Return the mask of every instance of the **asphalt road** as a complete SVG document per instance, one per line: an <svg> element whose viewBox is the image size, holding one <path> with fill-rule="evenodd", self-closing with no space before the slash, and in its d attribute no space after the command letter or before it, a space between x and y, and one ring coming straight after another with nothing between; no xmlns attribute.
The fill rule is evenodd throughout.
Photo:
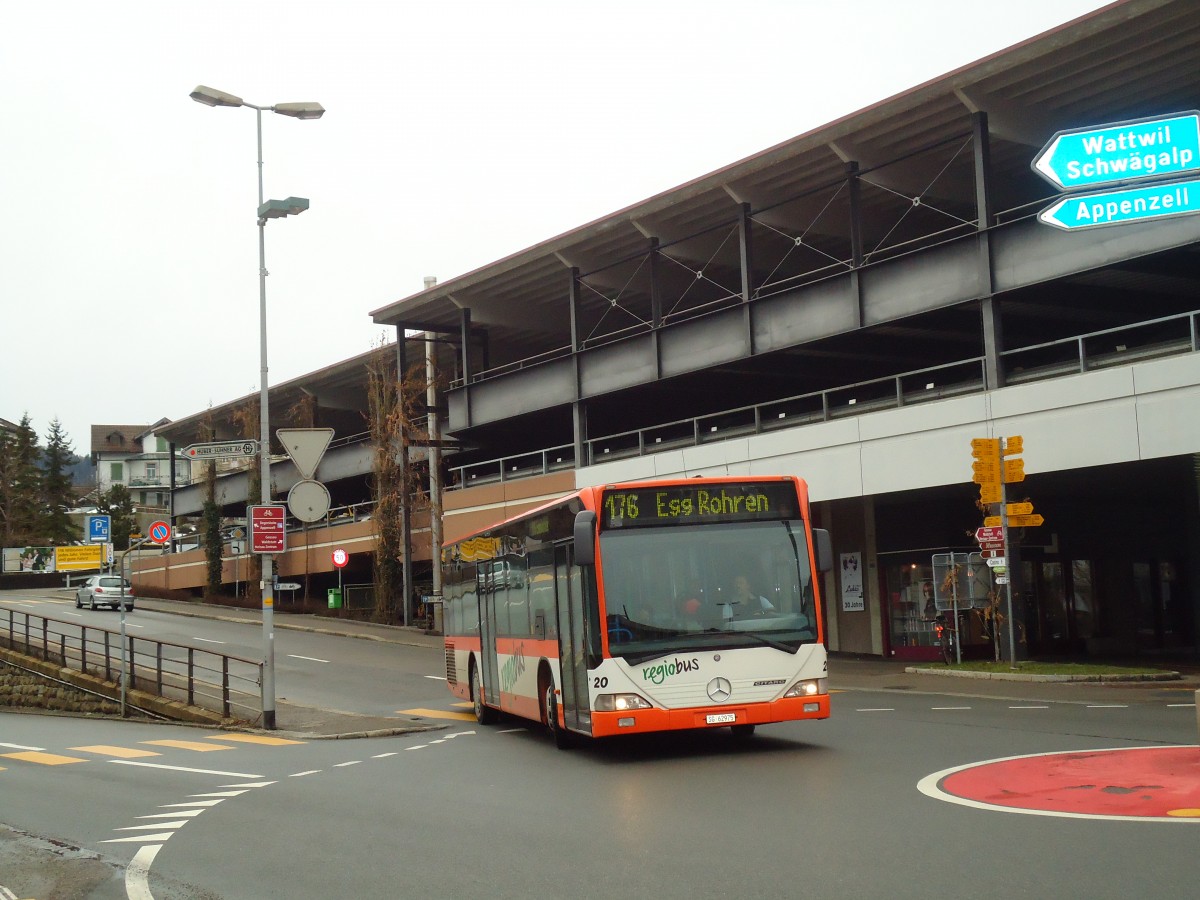
<svg viewBox="0 0 1200 900"><path fill-rule="evenodd" d="M219 732L172 726L0 714L1 742L37 750L0 747L0 795L6 824L89 855L112 874L83 897L136 897L121 870L148 847L156 847L144 885L153 897L288 897L720 897L995 896L1178 897L1192 893L1198 819L1158 822L1070 819L967 808L933 799L916 789L922 778L952 766L1021 754L1194 743L1192 711L1157 704L1136 708L1037 708L989 698L948 704L932 695L849 692L837 695L830 721L770 726L746 742L721 731L625 740L560 752L545 735L514 720L486 728L459 722L441 731L368 740L246 744ZM25 867L9 865L0 850L0 882L20 896L40 896ZM36 754L79 760L49 765Z"/></svg>
<svg viewBox="0 0 1200 900"><path fill-rule="evenodd" d="M921 684L881 665L845 661L830 721L762 727L751 740L736 741L727 730L625 739L560 752L541 731L515 719L481 728L458 707L439 681L441 658L437 648L281 630L281 689L295 696L388 715L438 730L365 740L314 740L284 735L235 735L190 727L0 713L0 821L20 832L0 832L0 883L17 897L153 898L464 897L914 897L944 896L1179 897L1195 892L1194 854L1200 819L1176 802L1177 819L1062 817L948 802L920 789L931 776L958 767L1026 754L1071 754L1070 760L1096 758L1095 750L1195 748L1197 737L1194 696L1171 684L1072 693L1070 686L993 685L930 678ZM233 622L189 620L141 609L134 614L147 629L252 645L255 630ZM1069 783L1066 790L1136 799L1154 792L1154 782L1135 771L1127 782ZM1200 775L1200 748L1185 772ZM1002 797L1006 785L997 777L989 787Z"/></svg>

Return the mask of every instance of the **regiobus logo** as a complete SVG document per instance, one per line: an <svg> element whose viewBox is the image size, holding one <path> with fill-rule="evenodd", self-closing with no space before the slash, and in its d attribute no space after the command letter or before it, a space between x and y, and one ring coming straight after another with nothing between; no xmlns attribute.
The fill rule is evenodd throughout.
<svg viewBox="0 0 1200 900"><path fill-rule="evenodd" d="M700 665L698 659L690 659L684 660L678 658L670 662L648 667L642 667L643 681L649 681L656 685L662 684L667 678L687 672L700 671Z"/></svg>

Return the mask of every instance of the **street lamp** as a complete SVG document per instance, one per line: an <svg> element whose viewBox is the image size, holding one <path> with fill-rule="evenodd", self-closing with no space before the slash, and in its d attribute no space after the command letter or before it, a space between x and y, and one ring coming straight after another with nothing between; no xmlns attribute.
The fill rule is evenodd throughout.
<svg viewBox="0 0 1200 900"><path fill-rule="evenodd" d="M263 201L262 111L266 110L299 119L318 119L324 114L324 108L316 102L284 103L268 106L260 106L245 102L242 98L200 84L190 95L196 102L212 107L250 107L256 111L257 136L259 259L260 367L260 460L261 504L266 505L271 502L269 409L268 400L267 327L265 245L265 226L268 219L297 215L310 207L306 198L289 197L285 200ZM273 615L273 557L268 553L263 553L261 582L264 661L262 693L263 727L272 731L276 725L274 674Z"/></svg>

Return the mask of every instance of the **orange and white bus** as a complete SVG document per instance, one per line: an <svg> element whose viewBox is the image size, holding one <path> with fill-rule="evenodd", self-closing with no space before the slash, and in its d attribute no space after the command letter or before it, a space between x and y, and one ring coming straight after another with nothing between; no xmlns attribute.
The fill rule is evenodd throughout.
<svg viewBox="0 0 1200 900"><path fill-rule="evenodd" d="M486 725L499 710L545 724L561 747L581 735L590 737L727 726L737 734L750 735L758 724L828 717L827 662L817 573L832 567L829 533L811 526L806 483L795 477L773 477L646 480L586 488L442 547L446 678L452 693L472 703L477 720Z"/></svg>

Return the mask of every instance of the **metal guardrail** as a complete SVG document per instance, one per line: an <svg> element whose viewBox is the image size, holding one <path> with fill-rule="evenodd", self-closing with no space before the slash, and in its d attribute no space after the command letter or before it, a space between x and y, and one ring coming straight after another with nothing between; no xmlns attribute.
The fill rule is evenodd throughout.
<svg viewBox="0 0 1200 900"><path fill-rule="evenodd" d="M564 445L451 468L454 478L446 486L447 490L508 481L599 462L627 458L747 435L979 392L987 389L984 357L971 357L936 366L861 382L591 439L584 443L584 459L577 462L573 445ZM1200 311L1193 311L1003 351L1001 355L1006 371L1006 384L1018 384L1200 350Z"/></svg>
<svg viewBox="0 0 1200 900"><path fill-rule="evenodd" d="M125 662L128 672L127 687L219 712L224 716L259 722L262 716L262 662L169 642L126 636ZM122 660L120 632L109 629L85 626L14 610L2 610L0 614L0 644L11 650L115 683L120 683Z"/></svg>

